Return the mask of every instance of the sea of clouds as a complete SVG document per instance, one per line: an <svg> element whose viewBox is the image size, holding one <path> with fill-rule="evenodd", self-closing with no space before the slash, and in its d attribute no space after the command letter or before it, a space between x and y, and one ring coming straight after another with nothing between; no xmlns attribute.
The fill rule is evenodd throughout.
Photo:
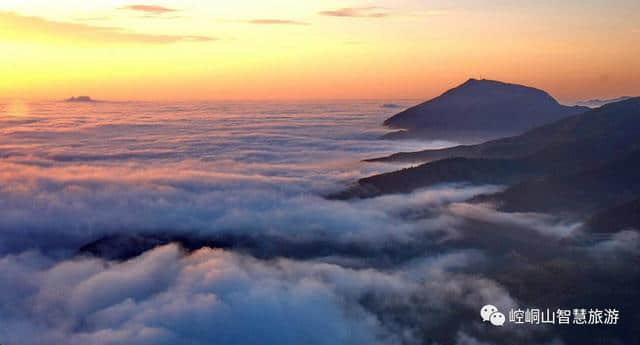
<svg viewBox="0 0 640 345"><path fill-rule="evenodd" d="M336 201L323 198L361 177L403 167L398 165L360 163L361 159L397 152L448 146L454 143L377 140L385 132L379 125L391 111L380 102L290 103L114 103L74 104L47 102L0 105L0 306L0 344L475 344L499 342L507 336L522 342L555 343L562 341L548 330L490 329L475 314L487 302L506 308L518 305L518 299L499 278L519 268L505 257L532 262L543 256L567 257L583 251L596 269L604 254L617 263L621 271L629 270L624 260L639 253L637 232L623 232L602 242L571 245L571 252L561 250L563 240L580 233L579 226L550 216L534 214L503 214L486 205L474 205L464 202L475 195L500 191L502 186L439 185L404 195L390 195L366 200ZM80 249L107 236L134 236L170 239L118 261L108 255L96 256ZM173 238L197 239L189 249ZM207 245L224 240L225 246Z"/></svg>

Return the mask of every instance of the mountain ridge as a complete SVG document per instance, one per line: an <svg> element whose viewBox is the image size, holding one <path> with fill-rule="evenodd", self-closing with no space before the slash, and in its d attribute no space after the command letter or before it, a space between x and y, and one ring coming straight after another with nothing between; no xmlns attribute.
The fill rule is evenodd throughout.
<svg viewBox="0 0 640 345"><path fill-rule="evenodd" d="M360 179L355 185L345 191L331 196L340 199L355 197L368 197L391 193L406 193L415 189L441 183L461 182L502 184L513 185L532 178L559 175L570 175L593 170L612 162L631 156L640 161L640 155L632 155L640 149L640 102L640 97L624 101L610 104L594 110L567 118L539 127L519 136L500 139L477 145L469 145L456 147L449 149L424 151L421 157L425 158L424 153L431 154L431 161L414 167Z"/></svg>
<svg viewBox="0 0 640 345"><path fill-rule="evenodd" d="M439 96L405 110L385 120L383 124L391 128L400 129L404 131L387 134L387 138L417 137L424 135L436 136L459 132L475 132L498 133L503 136L517 134L540 125L588 110L589 108L577 106L563 106L546 91L528 86L492 80L471 78L462 84L446 91Z"/></svg>
<svg viewBox="0 0 640 345"><path fill-rule="evenodd" d="M581 101L576 102L575 105L579 106L583 106L591 108L595 108L611 103L627 100L634 97L631 96L623 96L619 97L610 99L593 99Z"/></svg>
<svg viewBox="0 0 640 345"><path fill-rule="evenodd" d="M384 157L372 158L364 161L371 162L427 162L440 159L456 157L473 158L493 158L500 159L515 158L533 154L540 151L540 146L554 146L565 145L576 139L586 139L590 136L604 138L608 132L617 132L626 133L625 138L633 137L633 133L629 132L629 124L634 128L640 128L639 121L635 121L636 112L640 111L640 97L636 97L610 104L583 113L567 117L555 122L543 125L530 130L520 135L491 140L480 144L470 145L460 145L448 148L413 152L403 152ZM583 133L579 135L575 133L583 129ZM636 109L622 109L628 107ZM621 117L616 117L618 113Z"/></svg>

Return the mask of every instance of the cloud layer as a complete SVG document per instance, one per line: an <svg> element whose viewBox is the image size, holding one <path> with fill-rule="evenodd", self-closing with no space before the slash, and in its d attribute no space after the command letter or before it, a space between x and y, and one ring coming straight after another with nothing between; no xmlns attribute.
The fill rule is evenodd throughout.
<svg viewBox="0 0 640 345"><path fill-rule="evenodd" d="M381 18L389 16L388 12L384 11L384 9L379 7L370 6L368 7L347 7L334 10L327 10L319 12L319 14L324 16L341 17L349 17L372 18Z"/></svg>
<svg viewBox="0 0 640 345"><path fill-rule="evenodd" d="M447 313L454 305L471 308L488 301L512 304L506 292L490 281L462 275L448 276L442 272L447 266L465 259L466 254L457 257L441 258L438 264L430 263L426 268L418 264L401 273L386 273L370 269L354 270L331 264L282 260L263 262L228 252L204 248L186 256L174 245L157 248L133 260L120 263L103 262L97 259L83 258L55 263L35 253L0 258L0 272L3 291L22 292L20 299L10 293L0 296L1 323L0 335L7 343L53 344L192 344L296 344L391 344L416 342L409 328L400 333L379 314L386 308L410 298L422 298L430 305L431 315L423 315L436 325L439 313ZM448 289L452 284L459 285L459 290ZM475 291L467 295L466 289Z"/></svg>
<svg viewBox="0 0 640 345"><path fill-rule="evenodd" d="M263 18L265 19L255 19L247 21L247 22L252 24L273 25L310 25L309 23L298 21L291 20L275 19L269 19Z"/></svg>
<svg viewBox="0 0 640 345"><path fill-rule="evenodd" d="M0 29L4 30L2 38L21 41L28 40L49 42L54 41L89 42L101 44L128 44L132 43L143 44L164 44L182 42L208 42L218 40L214 37L203 35L189 35L155 34L131 32L121 28L96 26L84 24L53 21L38 17L25 16L9 12L0 12Z"/></svg>
<svg viewBox="0 0 640 345"><path fill-rule="evenodd" d="M24 105L19 114L10 114L11 105L0 105L0 254L0 342L57 345L62 344L386 344L392 345L445 344L538 344L561 340L555 329L506 327L496 330L479 321L477 309L488 302L504 309L523 305L554 306L577 300L595 305L604 301L631 314L640 297L636 289L624 288L640 278L633 261L640 252L638 232L626 229L606 239L594 238L561 218L537 214L504 214L486 205L465 203L470 197L503 189L499 186L441 185L407 194L348 201L331 201L323 197L364 175L400 168L394 165L361 163L360 158L451 144L447 143L390 142L379 140L381 120L389 115L384 102L267 104L262 103L98 103L89 105L47 102ZM614 341L627 342L633 323L606 335ZM565 339L589 340L588 334L573 332Z"/></svg>
<svg viewBox="0 0 640 345"><path fill-rule="evenodd" d="M305 107L287 109L261 108L252 104L236 105L240 110L261 112L255 121L238 124L246 114L230 114L211 121L209 114L224 111L228 105L206 104L198 106L147 108L145 104L115 104L103 103L95 108L95 114L83 115L81 109L67 106L65 117L34 116L27 124L6 122L6 140L1 148L4 157L0 193L5 201L3 231L36 236L7 236L0 248L28 248L56 229L56 236L44 242L50 247L57 243L89 241L107 233L168 231L176 233L194 233L273 234L303 237L310 233L332 236L339 233L346 238L386 232L387 225L402 231L413 227L395 219L375 205L365 202L352 205L341 205L325 200L322 195L367 171L370 167L359 163L353 155L389 150L393 144L375 141L378 131L352 138L352 128L336 129L332 122L337 121L346 126L355 122L375 124L375 120L351 114L338 104L293 119L291 115ZM141 114L115 123L109 113L122 111ZM337 112L333 118L322 119L317 113L333 109ZM377 104L371 104L371 111L383 115ZM143 119L148 116L156 117L150 124ZM81 150L76 144L83 141Z"/></svg>
<svg viewBox="0 0 640 345"><path fill-rule="evenodd" d="M173 12L177 12L178 10L157 5L147 5L135 4L137 5L132 5L126 6L121 9L123 9L142 12L153 14L161 14Z"/></svg>

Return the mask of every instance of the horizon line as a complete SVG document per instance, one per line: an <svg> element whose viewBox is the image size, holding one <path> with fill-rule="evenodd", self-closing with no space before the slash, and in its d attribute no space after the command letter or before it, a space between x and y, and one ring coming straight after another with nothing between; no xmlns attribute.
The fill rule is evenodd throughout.
<svg viewBox="0 0 640 345"><path fill-rule="evenodd" d="M95 98L91 96L92 101L97 103L104 102L155 102L303 102L326 101L410 101L423 100L426 98L370 98L366 97L350 98L178 98L174 99L164 98L153 99L149 98L110 98ZM62 98L40 98L0 97L0 101L50 102L64 102L70 97Z"/></svg>

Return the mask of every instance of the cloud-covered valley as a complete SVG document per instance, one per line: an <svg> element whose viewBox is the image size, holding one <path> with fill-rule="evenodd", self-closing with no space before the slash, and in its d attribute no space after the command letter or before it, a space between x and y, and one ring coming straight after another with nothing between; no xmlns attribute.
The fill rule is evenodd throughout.
<svg viewBox="0 0 640 345"><path fill-rule="evenodd" d="M503 303L511 303L508 294L496 283L463 275L447 276L446 269L451 265L464 265L467 253L440 258L426 266L429 270L417 272L422 266L392 273L368 269L354 270L319 262L296 262L283 259L265 262L224 251L203 248L186 256L175 244L155 249L127 262L112 263L90 258L80 258L55 264L35 252L2 258L0 264L4 291L22 291L22 299L10 294L2 294L3 316L1 334L8 343L63 344L208 344L268 343L287 344L380 344L419 343L412 336L410 328L397 332L380 317L379 310L412 298L422 298L433 310L431 318L437 321L439 312L448 312L454 305L473 310L476 304L498 300ZM448 290L452 284L460 288L454 291ZM470 295L465 289L475 290Z"/></svg>
<svg viewBox="0 0 640 345"><path fill-rule="evenodd" d="M622 299L638 300L637 291L615 288L640 279L631 262L639 253L637 232L620 232L603 240L581 232L579 225L547 214L501 213L487 205L466 203L472 196L503 191L504 185L443 184L405 194L342 202L324 198L364 175L398 169L401 165L360 163L360 159L397 152L442 147L452 143L376 140L383 132L378 125L389 113L380 102L317 104L204 104L105 103L74 105L50 102L28 105L26 114L17 117L1 105L0 179L0 342L8 344L474 344L504 343L505 338L521 344L562 344L563 334L548 328L490 328L481 322L476 311L487 302L505 309L537 302L542 308L569 302L567 286L590 284L589 294L577 292L572 296L586 302L605 299L617 307ZM600 286L593 281L609 281L612 286Z"/></svg>

